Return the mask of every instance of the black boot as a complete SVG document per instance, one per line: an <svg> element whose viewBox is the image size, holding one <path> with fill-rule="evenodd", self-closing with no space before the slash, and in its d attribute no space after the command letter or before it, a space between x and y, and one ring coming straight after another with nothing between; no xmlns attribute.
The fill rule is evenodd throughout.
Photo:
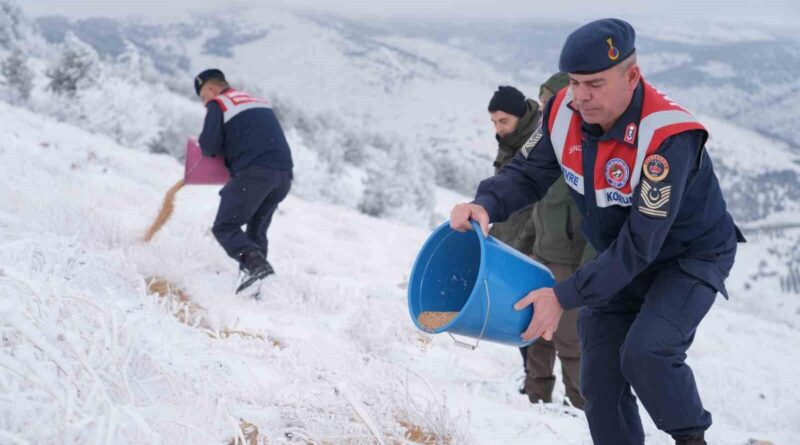
<svg viewBox="0 0 800 445"><path fill-rule="evenodd" d="M675 440L676 445L708 445L704 439L704 433L695 434L691 435L673 437Z"/></svg>
<svg viewBox="0 0 800 445"><path fill-rule="evenodd" d="M275 273L273 268L262 254L256 250L252 250L241 254L241 270L242 274L239 285L236 291L237 294L257 281Z"/></svg>

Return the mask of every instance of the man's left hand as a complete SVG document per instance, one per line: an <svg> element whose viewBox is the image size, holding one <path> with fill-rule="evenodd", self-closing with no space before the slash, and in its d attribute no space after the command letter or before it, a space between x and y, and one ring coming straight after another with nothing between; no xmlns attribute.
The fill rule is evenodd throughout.
<svg viewBox="0 0 800 445"><path fill-rule="evenodd" d="M531 304L534 306L533 316L528 328L521 336L523 340L527 341L541 336L544 340L552 340L554 332L557 330L561 316L564 311L558 300L552 288L542 288L530 292L527 296L515 303L514 309L519 311Z"/></svg>

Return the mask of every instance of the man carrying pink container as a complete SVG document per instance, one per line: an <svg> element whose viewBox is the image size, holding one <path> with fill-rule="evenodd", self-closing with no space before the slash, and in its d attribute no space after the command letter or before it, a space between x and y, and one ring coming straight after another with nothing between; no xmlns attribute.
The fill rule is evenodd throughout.
<svg viewBox="0 0 800 445"><path fill-rule="evenodd" d="M267 260L268 242L266 233L278 204L286 197L291 187L293 165L290 148L269 101L255 97L230 87L221 71L217 69L206 69L193 80L196 92L202 99L207 111L199 143L203 156L222 159L230 174L230 178L220 192L221 201L212 230L216 238L228 255L239 263L240 272L236 292L238 293L275 272Z"/></svg>

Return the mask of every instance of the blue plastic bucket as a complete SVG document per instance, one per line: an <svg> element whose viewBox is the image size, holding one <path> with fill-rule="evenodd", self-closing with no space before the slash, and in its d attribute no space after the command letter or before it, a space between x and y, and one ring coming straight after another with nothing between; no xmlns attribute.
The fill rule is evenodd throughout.
<svg viewBox="0 0 800 445"><path fill-rule="evenodd" d="M553 287L554 281L551 272L542 265L492 237L484 237L477 223L472 221L473 230L462 233L451 229L448 221L435 230L422 247L413 266L408 286L408 303L410 315L418 329L430 333L446 332L494 342L516 346L531 344L522 340L520 336L529 325L533 312L531 306L517 312L512 306L532 290L544 287ZM431 329L425 328L419 321L420 314L427 311L442 312L459 312L454 318L444 325Z"/></svg>

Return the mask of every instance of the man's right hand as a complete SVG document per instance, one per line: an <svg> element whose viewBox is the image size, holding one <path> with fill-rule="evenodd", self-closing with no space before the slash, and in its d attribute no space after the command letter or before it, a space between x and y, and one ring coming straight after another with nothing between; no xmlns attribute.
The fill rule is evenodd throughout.
<svg viewBox="0 0 800 445"><path fill-rule="evenodd" d="M489 227L489 216L487 212L482 206L469 203L462 203L457 205L452 209L450 217L450 225L452 229L460 232L464 232L471 229L470 219L478 222L484 235L488 237Z"/></svg>

